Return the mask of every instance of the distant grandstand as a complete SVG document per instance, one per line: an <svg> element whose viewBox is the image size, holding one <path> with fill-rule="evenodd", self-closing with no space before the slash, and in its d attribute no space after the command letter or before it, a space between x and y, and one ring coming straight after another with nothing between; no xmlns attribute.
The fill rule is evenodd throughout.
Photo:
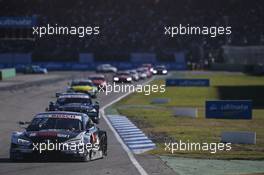
<svg viewBox="0 0 264 175"><path fill-rule="evenodd" d="M170 61L175 61L174 52L184 52L191 61L197 62L201 59L209 59L213 58L215 62L223 62L221 49L223 45L247 46L254 45L264 45L264 35L263 31L264 25L264 5L262 0L249 1L233 0L223 0L219 1L205 0L148 0L144 1L132 0L119 0L115 1L91 0L59 1L49 0L26 0L21 1L13 0L0 0L1 8L0 17L29 17L36 18L36 25L48 24L55 24L72 26L99 25L102 30L100 36L84 38L68 37L57 37L53 36L41 38L35 38L31 36L31 29L25 26L12 28L12 26L0 26L0 53L31 53L33 62L55 61L59 62L72 61L78 61L80 53L93 53L96 61L106 61L113 60L128 61L130 53L135 52L143 52L156 53L157 60ZM213 38L201 36L181 36L173 39L169 39L162 35L164 25L176 25L180 24L190 24L199 26L226 25L232 26L232 35L228 38L224 36Z"/></svg>

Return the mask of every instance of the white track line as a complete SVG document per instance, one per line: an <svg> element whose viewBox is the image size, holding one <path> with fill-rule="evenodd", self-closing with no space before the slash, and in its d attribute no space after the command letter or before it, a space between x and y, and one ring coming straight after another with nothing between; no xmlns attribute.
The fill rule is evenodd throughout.
<svg viewBox="0 0 264 175"><path fill-rule="evenodd" d="M141 175L148 175L148 174L144 169L139 163L134 156L134 155L131 151L123 141L119 135L113 127L108 119L105 115L105 109L115 103L119 101L123 98L127 96L133 92L129 92L119 97L108 104L104 106L100 109L100 112L102 116L106 122L107 124L114 134L116 138L121 145L122 147L126 152L130 160L136 168ZM143 85L147 84L153 80L153 78L150 79L150 80L144 83L143 84Z"/></svg>

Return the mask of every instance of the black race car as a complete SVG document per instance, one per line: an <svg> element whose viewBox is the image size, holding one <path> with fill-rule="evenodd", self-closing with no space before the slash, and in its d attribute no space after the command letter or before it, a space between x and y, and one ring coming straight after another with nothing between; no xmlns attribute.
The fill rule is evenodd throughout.
<svg viewBox="0 0 264 175"><path fill-rule="evenodd" d="M27 66L23 68L23 73L26 74L47 74L48 72L47 68L44 68L37 65L29 65L31 66Z"/></svg>
<svg viewBox="0 0 264 175"><path fill-rule="evenodd" d="M10 158L12 161L16 161L28 159L34 159L45 160L55 158L61 158L65 157L70 158L77 158L77 160L86 161L102 158L107 155L107 137L106 132L99 129L86 114L81 113L69 112L57 112L49 112L37 114L29 124L24 131L20 132L13 132L11 138L10 154ZM27 122L20 122L20 124L24 124Z"/></svg>
<svg viewBox="0 0 264 175"><path fill-rule="evenodd" d="M113 77L113 82L122 83L122 82L127 83L132 83L133 79L131 75L128 71L120 71L116 73Z"/></svg>
<svg viewBox="0 0 264 175"><path fill-rule="evenodd" d="M48 109L47 107L47 111L62 111L81 112L87 114L93 121L94 122L98 124L100 119L99 110L99 104L100 103L96 102L94 104L89 95L85 94L74 94L74 93L70 95L62 95L58 97L56 103L50 102Z"/></svg>
<svg viewBox="0 0 264 175"><path fill-rule="evenodd" d="M167 75L168 71L165 66L161 65L160 66L156 66L152 71L153 74L156 75Z"/></svg>

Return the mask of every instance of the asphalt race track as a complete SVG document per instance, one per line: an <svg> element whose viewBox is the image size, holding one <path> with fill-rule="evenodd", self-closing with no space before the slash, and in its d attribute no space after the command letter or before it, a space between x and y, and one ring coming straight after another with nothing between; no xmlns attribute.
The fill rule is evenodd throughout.
<svg viewBox="0 0 264 175"><path fill-rule="evenodd" d="M9 154L10 136L13 131L21 130L16 122L21 121L30 121L35 114L44 111L50 101L55 101L55 92L61 91L66 85L68 81L62 81L58 82L53 82L50 84L46 84L39 86L32 86L14 90L10 89L11 90L0 91L0 175L9 175L13 174L18 175L24 175L22 174L33 175L37 174L50 175L54 174L58 175L61 174L65 175L70 174L87 174L92 175L107 174L120 175L129 174L134 175L139 173L138 171L131 162L126 152L125 152L104 120L102 119L99 127L107 131L108 137L108 155L106 158L89 162L73 162L69 161L53 162L23 162L15 163L9 161ZM147 155L137 155L136 158L148 174L173 174L173 171L166 166L159 158ZM105 106L123 94L112 93L106 96L102 94L100 94L97 100L99 101L101 107ZM88 73L82 73L81 77L90 74ZM107 78L111 79L111 74Z"/></svg>

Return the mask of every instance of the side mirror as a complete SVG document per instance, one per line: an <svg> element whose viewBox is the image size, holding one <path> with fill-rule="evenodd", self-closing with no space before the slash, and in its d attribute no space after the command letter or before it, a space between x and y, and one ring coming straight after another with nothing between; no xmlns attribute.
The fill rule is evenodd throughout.
<svg viewBox="0 0 264 175"><path fill-rule="evenodd" d="M59 92L56 92L55 97L56 95L56 99L57 98L63 93Z"/></svg>
<svg viewBox="0 0 264 175"><path fill-rule="evenodd" d="M24 129L28 126L25 125L28 125L32 122L24 121L19 121L18 123L20 127L20 128Z"/></svg>
<svg viewBox="0 0 264 175"><path fill-rule="evenodd" d="M46 110L47 111L54 111L55 110L55 106L54 102L50 102L49 105L48 109L47 107Z"/></svg>
<svg viewBox="0 0 264 175"><path fill-rule="evenodd" d="M92 121L88 121L86 125L86 129L89 133L90 127L91 129L94 125L94 123Z"/></svg>
<svg viewBox="0 0 264 175"><path fill-rule="evenodd" d="M21 125L25 125L25 122L21 121L19 121L18 124Z"/></svg>

